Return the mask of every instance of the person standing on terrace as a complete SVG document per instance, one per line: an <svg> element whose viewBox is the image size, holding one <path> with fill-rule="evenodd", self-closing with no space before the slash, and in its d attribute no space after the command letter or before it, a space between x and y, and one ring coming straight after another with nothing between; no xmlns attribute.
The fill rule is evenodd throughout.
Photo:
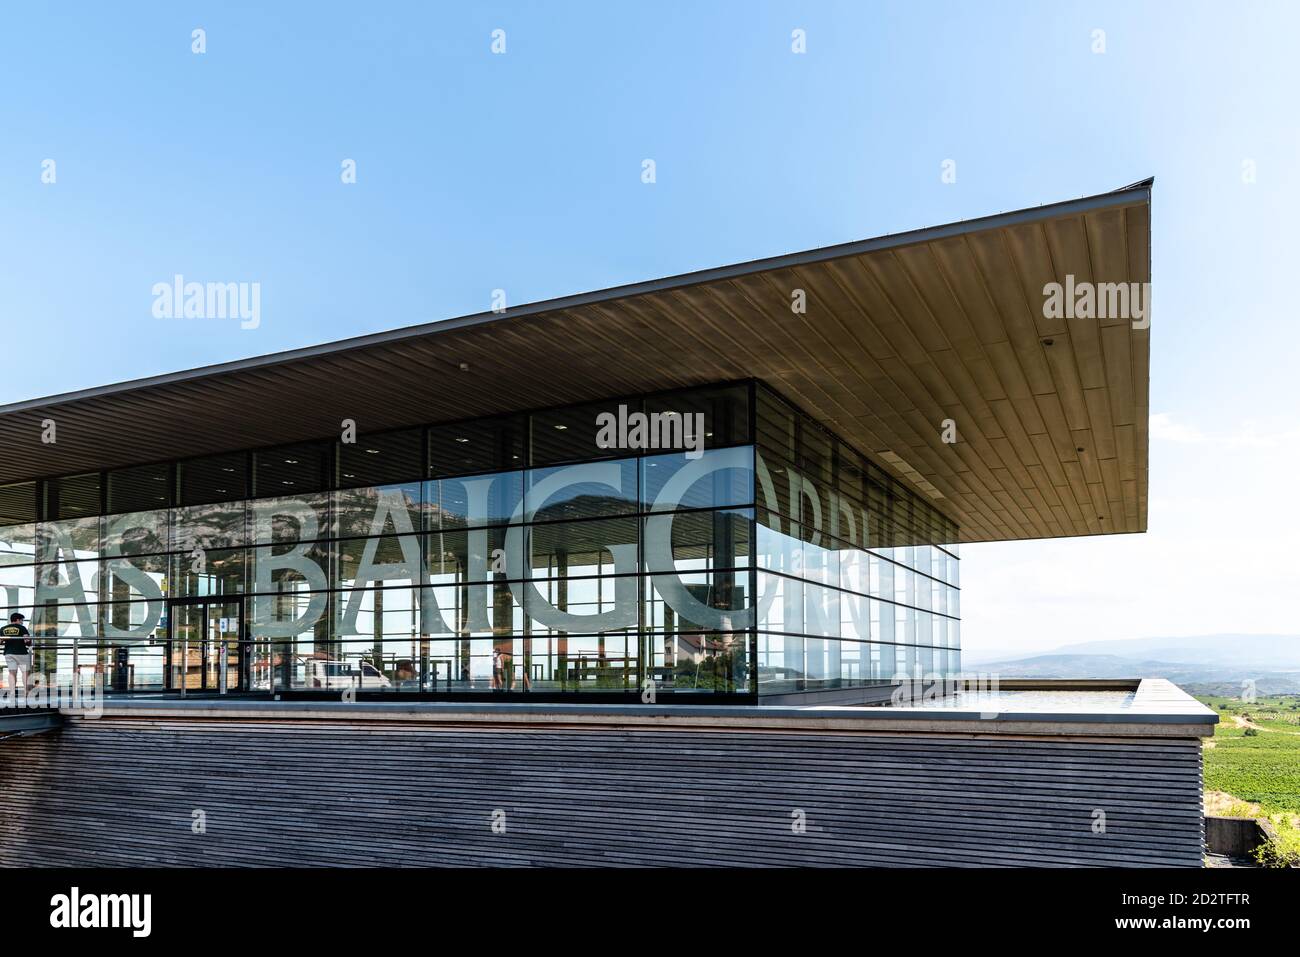
<svg viewBox="0 0 1300 957"><path fill-rule="evenodd" d="M25 616L19 612L15 612L10 615L8 624L0 628L0 637L4 637L4 647L3 651L7 668L9 685L11 692L16 692L18 670L23 671L24 689L30 684L30 675L32 659L31 649L32 641L30 633L23 623Z"/></svg>

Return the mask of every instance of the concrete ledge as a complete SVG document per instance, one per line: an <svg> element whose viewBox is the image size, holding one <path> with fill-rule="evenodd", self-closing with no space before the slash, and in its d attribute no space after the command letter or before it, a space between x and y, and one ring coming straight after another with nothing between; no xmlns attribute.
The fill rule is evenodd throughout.
<svg viewBox="0 0 1300 957"><path fill-rule="evenodd" d="M869 733L915 733L1183 738L1211 736L1219 716L1165 680L1143 679L1128 706L1094 710L1015 710L987 712L944 706L941 701L915 707L700 705L538 704L511 702L405 702L279 701L251 698L107 699L100 720L133 719L287 722L369 722L420 725L573 727L578 728L690 728L767 731ZM1080 691L1076 682L1066 689L1037 681L1031 690ZM84 712L69 712L69 717L98 720Z"/></svg>

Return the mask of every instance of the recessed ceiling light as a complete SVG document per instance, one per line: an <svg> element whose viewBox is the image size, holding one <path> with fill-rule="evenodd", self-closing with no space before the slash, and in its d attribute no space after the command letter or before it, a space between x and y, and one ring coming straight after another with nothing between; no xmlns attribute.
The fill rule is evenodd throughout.
<svg viewBox="0 0 1300 957"><path fill-rule="evenodd" d="M376 449L369 448L365 449L366 453L371 454L379 454L380 450Z"/></svg>
<svg viewBox="0 0 1300 957"><path fill-rule="evenodd" d="M230 467L224 467L223 466L222 471L229 473L231 473L235 471L235 469Z"/></svg>
<svg viewBox="0 0 1300 957"><path fill-rule="evenodd" d="M343 473L343 477L346 478L354 478L356 474L352 473Z"/></svg>
<svg viewBox="0 0 1300 957"><path fill-rule="evenodd" d="M553 427L557 430L567 430L567 426L561 424L557 424Z"/></svg>
<svg viewBox="0 0 1300 957"><path fill-rule="evenodd" d="M706 432L706 437L713 437L714 433L712 432Z"/></svg>
<svg viewBox="0 0 1300 957"><path fill-rule="evenodd" d="M286 459L283 461L287 464L298 464L298 460L294 459Z"/></svg>
<svg viewBox="0 0 1300 957"><path fill-rule="evenodd" d="M282 484L291 486L295 484L293 481L287 480L282 480Z"/></svg>
<svg viewBox="0 0 1300 957"><path fill-rule="evenodd" d="M468 443L468 438L458 437L454 440L459 443Z"/></svg>
<svg viewBox="0 0 1300 957"><path fill-rule="evenodd" d="M228 489L220 488L215 490L219 493L226 493Z"/></svg>

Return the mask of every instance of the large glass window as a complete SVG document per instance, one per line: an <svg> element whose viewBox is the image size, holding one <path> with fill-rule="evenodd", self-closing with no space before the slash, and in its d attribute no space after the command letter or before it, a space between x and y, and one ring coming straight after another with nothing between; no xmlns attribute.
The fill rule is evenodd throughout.
<svg viewBox="0 0 1300 957"><path fill-rule="evenodd" d="M431 428L428 432L429 454L428 477L433 478L523 468L527 463L527 418L520 416L453 424Z"/></svg>
<svg viewBox="0 0 1300 957"><path fill-rule="evenodd" d="M615 421L625 420L629 414L642 412L642 400L635 398L624 398L547 410L533 414L531 422L531 459L533 465L546 465L565 462L584 462L600 458L625 456L629 452L618 444L602 441L602 416L612 416Z"/></svg>
<svg viewBox="0 0 1300 957"><path fill-rule="evenodd" d="M335 495L338 535L342 537L370 536L409 533L421 530L421 482L411 482L405 484L338 490ZM321 536L330 532L327 527Z"/></svg>
<svg viewBox="0 0 1300 957"><path fill-rule="evenodd" d="M431 529L451 529L502 524L521 521L525 473L520 470L425 482L426 509Z"/></svg>
<svg viewBox="0 0 1300 957"><path fill-rule="evenodd" d="M169 548L175 551L189 553L241 546L247 543L246 512L246 502L240 501L178 507L172 511L172 524Z"/></svg>
<svg viewBox="0 0 1300 957"><path fill-rule="evenodd" d="M423 457L423 430L407 430L366 436L357 436L353 442L339 442L337 448L338 487L345 488L380 486L422 479L426 473Z"/></svg>
<svg viewBox="0 0 1300 957"><path fill-rule="evenodd" d="M37 486L35 482L25 482L0 486L0 528L33 524L37 518Z"/></svg>
<svg viewBox="0 0 1300 957"><path fill-rule="evenodd" d="M254 494L258 496L279 495L297 495L319 491L328 487L330 481L328 471L328 447L322 443L309 443L256 451L253 457Z"/></svg>
<svg viewBox="0 0 1300 957"><path fill-rule="evenodd" d="M28 609L43 642L41 663L62 676L104 674L120 689L208 691L409 693L642 693L739 695L852 687L959 664L959 600L955 528L942 515L857 452L763 388L742 383L615 399L559 409L354 437L356 442L308 442L0 487L0 593L10 609Z"/></svg>
<svg viewBox="0 0 1300 957"><path fill-rule="evenodd" d="M243 500L248 497L248 456L244 453L235 453L181 461L177 466L180 505L192 505Z"/></svg>
<svg viewBox="0 0 1300 957"><path fill-rule="evenodd" d="M537 522L580 519L634 513L638 511L637 477L637 459L624 459L616 461L579 463L551 468L535 469L528 473L525 495L526 505L525 520Z"/></svg>
<svg viewBox="0 0 1300 957"><path fill-rule="evenodd" d="M99 515L102 511L100 498L101 490L101 478L99 473L90 473L85 475L69 476L51 480L46 483L46 506L45 513L48 517L56 519L73 519Z"/></svg>
<svg viewBox="0 0 1300 957"><path fill-rule="evenodd" d="M110 471L106 477L106 501L108 514L116 514L167 508L173 503L172 470L170 464L156 464Z"/></svg>
<svg viewBox="0 0 1300 957"><path fill-rule="evenodd" d="M889 682L899 677L942 677L958 667L957 645L958 613L954 524L830 433L760 386L757 408L757 516L756 527L758 675L760 693L823 690Z"/></svg>

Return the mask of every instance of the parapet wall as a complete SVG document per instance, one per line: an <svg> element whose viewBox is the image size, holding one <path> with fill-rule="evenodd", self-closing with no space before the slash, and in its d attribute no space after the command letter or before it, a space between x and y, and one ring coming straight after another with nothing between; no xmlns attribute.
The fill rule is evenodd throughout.
<svg viewBox="0 0 1300 957"><path fill-rule="evenodd" d="M0 829L0 864L93 866L424 865L1201 866L1202 858L1200 739L1213 724L1097 720L971 721L899 714L902 709L645 709L614 706L382 706L188 701L111 703L98 719L68 717L61 730L0 742L0 785L7 797Z"/></svg>

